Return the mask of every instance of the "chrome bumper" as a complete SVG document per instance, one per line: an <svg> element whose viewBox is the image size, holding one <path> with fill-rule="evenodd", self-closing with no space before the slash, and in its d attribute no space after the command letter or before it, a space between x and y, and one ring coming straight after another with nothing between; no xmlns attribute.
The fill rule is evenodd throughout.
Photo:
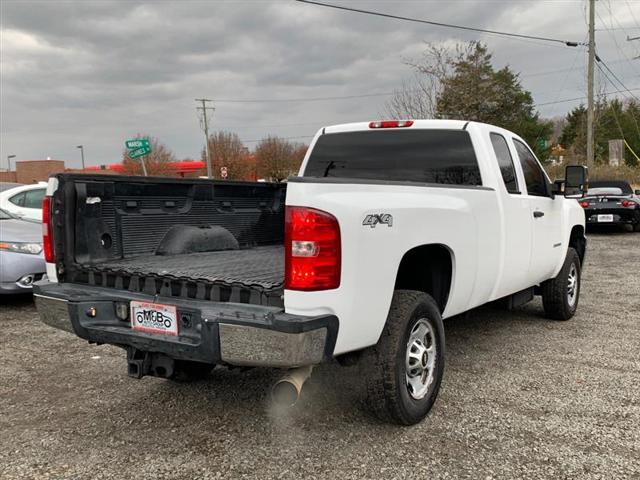
<svg viewBox="0 0 640 480"><path fill-rule="evenodd" d="M228 304L191 300L174 302L180 311L191 312L193 324L190 329L186 327L179 337L166 337L162 335L152 335L131 330L129 323L115 318L114 302L129 302L130 298L116 298L96 294L101 292L96 288L77 290L74 285L57 287L49 285L37 285L34 295L36 306L42 322L52 327L73 333L90 342L110 344L134 348L140 351L163 353L171 358L198 361L205 363L225 363L230 365L287 368L317 364L332 358L339 323L335 316L301 317L250 305ZM61 294L61 298L50 296L46 290ZM85 312L92 310L96 314L90 318Z"/></svg>
<svg viewBox="0 0 640 480"><path fill-rule="evenodd" d="M288 333L245 325L219 323L220 354L223 361L232 365L249 366L292 367L316 364L322 362L327 338L327 328L321 328L300 333Z"/></svg>
<svg viewBox="0 0 640 480"><path fill-rule="evenodd" d="M70 318L67 300L39 294L34 294L35 305L40 316L42 322L52 327L73 333L75 334Z"/></svg>

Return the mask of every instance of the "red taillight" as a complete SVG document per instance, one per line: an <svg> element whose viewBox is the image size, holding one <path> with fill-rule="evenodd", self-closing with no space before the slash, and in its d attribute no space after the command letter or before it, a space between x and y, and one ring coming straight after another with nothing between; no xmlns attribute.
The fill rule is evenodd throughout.
<svg viewBox="0 0 640 480"><path fill-rule="evenodd" d="M622 207L628 207L635 206L636 204L636 202L629 200L623 200L621 203Z"/></svg>
<svg viewBox="0 0 640 480"><path fill-rule="evenodd" d="M310 291L334 289L340 285L341 249L340 229L337 219L332 215L323 211L305 207L287 206L285 217L285 289Z"/></svg>
<svg viewBox="0 0 640 480"><path fill-rule="evenodd" d="M589 202L583 201L578 203L582 206L580 207L587 208L589 207Z"/></svg>
<svg viewBox="0 0 640 480"><path fill-rule="evenodd" d="M55 261L51 220L51 197L47 196L43 198L42 209L42 218L43 240L43 246L45 261L48 263L54 263Z"/></svg>
<svg viewBox="0 0 640 480"><path fill-rule="evenodd" d="M408 127L412 126L414 122L411 120L387 120L385 121L373 121L369 123L369 128L391 128Z"/></svg>

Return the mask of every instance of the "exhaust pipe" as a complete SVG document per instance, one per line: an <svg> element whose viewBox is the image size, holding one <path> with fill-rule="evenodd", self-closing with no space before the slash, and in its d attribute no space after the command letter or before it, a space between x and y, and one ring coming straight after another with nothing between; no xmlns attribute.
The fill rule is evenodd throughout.
<svg viewBox="0 0 640 480"><path fill-rule="evenodd" d="M290 370L279 380L275 384L272 389L271 395L273 400L277 406L286 407L292 407L299 399L302 387L311 374L314 365L307 365L309 366L298 367Z"/></svg>

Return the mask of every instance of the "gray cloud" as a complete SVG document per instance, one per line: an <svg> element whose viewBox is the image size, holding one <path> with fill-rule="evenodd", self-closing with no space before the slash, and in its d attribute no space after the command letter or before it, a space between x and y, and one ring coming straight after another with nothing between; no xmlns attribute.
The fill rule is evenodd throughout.
<svg viewBox="0 0 640 480"><path fill-rule="evenodd" d="M170 1L154 2L88 1L4 1L1 5L1 167L9 153L21 159L51 157L65 159L70 166L80 164L75 144L84 143L89 164L118 162L123 140L140 132L152 134L168 144L179 157L199 157L202 141L193 98L204 96L216 99L273 99L352 95L391 91L412 75L401 59L419 56L425 42L456 42L481 38L493 50L496 66L510 65L522 74L523 83L540 103L584 95L584 51L407 23L337 11L286 1ZM500 1L368 1L356 2L359 7L410 16L532 34L579 40L585 39L584 1ZM311 135L324 124L376 118L382 113L386 96L321 102L263 103L216 103L213 127L232 126L244 140L254 140L270 133L290 137ZM629 87L640 87L640 63L625 60L639 54L640 45L625 41L626 33L639 33L628 8L640 19L640 4L635 0L604 2L597 5L605 26L629 30L598 31L599 50L604 59L623 60L611 66ZM542 115L562 115L577 102L540 107ZM573 67L572 72L543 73Z"/></svg>

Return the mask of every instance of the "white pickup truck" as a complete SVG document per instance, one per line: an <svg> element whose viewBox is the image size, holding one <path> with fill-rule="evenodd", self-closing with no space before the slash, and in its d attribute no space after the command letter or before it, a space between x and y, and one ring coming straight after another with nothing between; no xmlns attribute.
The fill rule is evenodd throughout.
<svg viewBox="0 0 640 480"><path fill-rule="evenodd" d="M584 211L574 199L586 190L586 168L577 166L567 168L566 179L551 183L529 147L517 135L494 126L472 122L441 120L411 120L345 124L322 128L313 140L297 176L282 184L68 174L51 177L43 206L44 240L48 281L34 287L37 306L43 322L71 332L92 343L118 345L126 350L129 375L139 378L146 375L174 378L205 376L215 365L287 368L288 375L273 390L278 398L294 402L313 365L336 358L341 363L359 362L366 380L367 404L378 417L399 424L415 424L427 414L436 398L444 371L445 335L442 320L501 298L511 308L541 295L547 317L563 321L573 317L579 301L581 267L586 248Z"/></svg>

